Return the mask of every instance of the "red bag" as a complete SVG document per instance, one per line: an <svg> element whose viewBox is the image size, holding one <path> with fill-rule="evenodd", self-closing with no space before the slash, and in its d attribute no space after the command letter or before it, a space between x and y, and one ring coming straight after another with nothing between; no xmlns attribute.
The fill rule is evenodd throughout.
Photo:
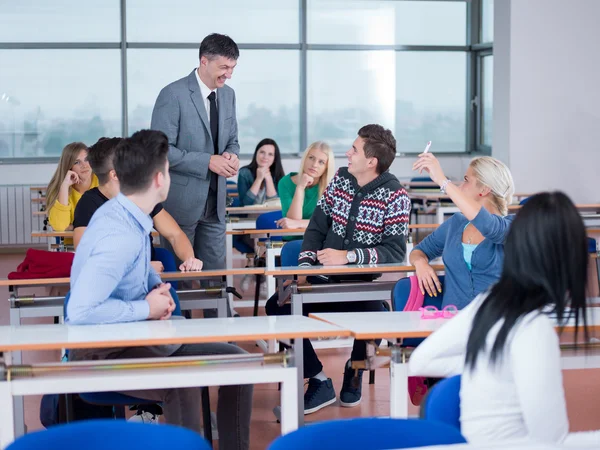
<svg viewBox="0 0 600 450"><path fill-rule="evenodd" d="M28 249L24 261L18 266L16 271L8 274L8 279L25 279L54 278L69 277L74 257L74 253L68 252L53 252L34 249Z"/></svg>

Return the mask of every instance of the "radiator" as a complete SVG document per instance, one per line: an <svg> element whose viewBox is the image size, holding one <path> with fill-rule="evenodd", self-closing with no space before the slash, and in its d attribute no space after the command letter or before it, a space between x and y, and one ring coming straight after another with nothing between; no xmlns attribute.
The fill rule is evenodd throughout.
<svg viewBox="0 0 600 450"><path fill-rule="evenodd" d="M19 246L35 244L43 244L42 239L31 237L31 232L44 229L44 216L34 216L33 211L40 211L41 204L37 203L32 203L32 199L39 197L38 191L30 191L30 185L4 185L0 187L0 246Z"/></svg>

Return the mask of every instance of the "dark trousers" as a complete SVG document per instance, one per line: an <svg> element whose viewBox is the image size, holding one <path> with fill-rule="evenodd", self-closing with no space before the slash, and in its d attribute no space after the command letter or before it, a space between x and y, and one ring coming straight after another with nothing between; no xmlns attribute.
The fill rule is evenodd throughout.
<svg viewBox="0 0 600 450"><path fill-rule="evenodd" d="M363 301L359 302L314 303L303 305L303 315L307 316L311 313L338 312L356 312L379 311L386 311L382 301ZM309 339L304 339L303 353L304 357L304 378L310 378L315 376L324 369ZM287 303L278 307L278 292L267 301L265 308L267 315L291 315L291 304ZM351 360L356 361L361 361L366 359L366 341L355 340L351 356Z"/></svg>

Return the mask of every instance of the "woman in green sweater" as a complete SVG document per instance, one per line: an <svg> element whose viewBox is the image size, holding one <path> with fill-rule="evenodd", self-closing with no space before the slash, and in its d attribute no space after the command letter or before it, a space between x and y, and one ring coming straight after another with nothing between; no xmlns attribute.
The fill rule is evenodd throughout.
<svg viewBox="0 0 600 450"><path fill-rule="evenodd" d="M322 195L335 173L335 165L333 152L329 145L322 141L313 142L305 151L300 164L301 169L300 173L293 172L283 177L278 184L278 191L281 202L283 218L277 222L277 226L283 228L306 228L319 199Z"/></svg>

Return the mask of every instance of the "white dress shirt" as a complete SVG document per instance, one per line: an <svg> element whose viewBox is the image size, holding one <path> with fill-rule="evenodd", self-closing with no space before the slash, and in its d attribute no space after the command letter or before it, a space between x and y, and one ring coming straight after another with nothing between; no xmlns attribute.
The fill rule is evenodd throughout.
<svg viewBox="0 0 600 450"><path fill-rule="evenodd" d="M198 67L195 71L196 78L198 82L201 92L203 100L207 113L209 124L210 122L210 101L208 98L211 92L215 91L215 102L217 94L216 90L210 90L203 82L200 77L198 73Z"/></svg>

